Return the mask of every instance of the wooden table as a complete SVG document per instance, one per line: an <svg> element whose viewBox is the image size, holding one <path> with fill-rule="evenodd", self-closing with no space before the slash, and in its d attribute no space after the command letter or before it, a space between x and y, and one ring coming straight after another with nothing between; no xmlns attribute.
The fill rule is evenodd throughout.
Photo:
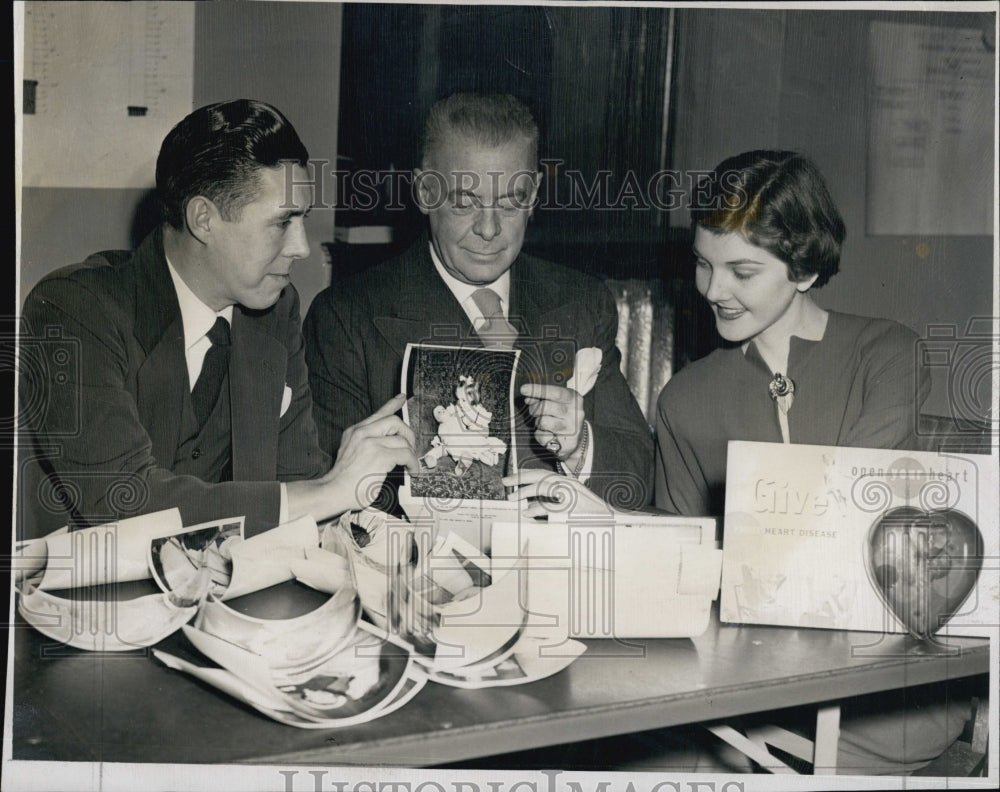
<svg viewBox="0 0 1000 792"><path fill-rule="evenodd" d="M14 630L13 758L99 762L224 763L302 763L425 766L660 727L703 722L782 707L834 701L838 698L988 673L989 648L987 639L947 639L956 653L934 653L908 636L790 628L721 625L715 617L704 634L694 639L630 641L589 640L587 652L563 672L548 679L517 687L468 691L430 684L398 712L355 728L309 731L278 724L186 675L165 668L146 651L122 654L90 654L56 644L18 620ZM307 610L318 604L317 593L295 584L286 584L243 599L270 608ZM181 651L185 640L176 634L159 645L169 652Z"/></svg>

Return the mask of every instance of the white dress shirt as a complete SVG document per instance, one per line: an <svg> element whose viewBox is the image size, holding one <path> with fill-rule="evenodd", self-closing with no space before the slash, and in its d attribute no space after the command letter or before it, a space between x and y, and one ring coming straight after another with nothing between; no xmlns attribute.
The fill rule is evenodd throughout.
<svg viewBox="0 0 1000 792"><path fill-rule="evenodd" d="M219 317L224 318L231 326L232 322L233 306L229 306L216 313L197 297L177 272L171 263L167 260L168 269L173 282L180 309L184 335L185 355L189 380L189 391L193 391L194 386L200 374L206 354L212 345L207 335Z"/></svg>
<svg viewBox="0 0 1000 792"><path fill-rule="evenodd" d="M205 357L212 344L207 335L219 317L223 318L232 326L233 306L229 305L218 312L214 311L198 298L167 259L168 270L174 286L180 309L184 338L185 357L189 381L189 390L193 391L194 386L201 372ZM279 524L287 521L288 509L286 487L281 481L280 490Z"/></svg>
<svg viewBox="0 0 1000 792"><path fill-rule="evenodd" d="M497 293L500 299L501 307L504 318L509 320L509 306L510 274L508 269L496 281L485 285L475 285L466 283L456 278L448 272L440 261L433 246L430 246L431 257L437 272L460 305L477 331L486 321L479 307L471 295L481 288L488 288Z"/></svg>

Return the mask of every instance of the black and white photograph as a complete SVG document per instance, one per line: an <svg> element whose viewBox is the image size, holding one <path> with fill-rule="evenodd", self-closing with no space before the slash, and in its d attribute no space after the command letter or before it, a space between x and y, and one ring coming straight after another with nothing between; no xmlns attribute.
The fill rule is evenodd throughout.
<svg viewBox="0 0 1000 792"><path fill-rule="evenodd" d="M402 697L424 683L424 676L414 670L411 656L403 645L358 622L361 613L356 592L344 588L322 606L301 618L288 620L260 619L228 610L227 605L211 604L212 616L198 619L197 626L184 625L183 633L200 652L220 667L197 665L177 656L154 652L154 656L170 668L183 671L240 700L280 723L306 729L339 728L366 723L392 710Z"/></svg>
<svg viewBox="0 0 1000 792"><path fill-rule="evenodd" d="M13 464L3 759L4 791L218 790L452 792L741 792L745 790L995 788L1000 782L998 648L1000 621L1000 293L998 287L998 0L955 2L358 2L354 0L16 0L11 6L14 103L14 256L0 342L11 404L0 443ZM436 613L415 657L403 643L394 573L414 555L415 537L469 548L441 561L419 594ZM329 608L352 621L336 654L288 661L297 677L273 678L265 655L333 641L319 623ZM223 614L253 616L250 634L215 628Z"/></svg>
<svg viewBox="0 0 1000 792"><path fill-rule="evenodd" d="M229 586L233 570L232 547L243 540L241 523L237 521L198 527L182 534L154 539L150 542L148 563L154 579L164 592L176 592L189 588L204 588L203 594L221 597ZM204 586L199 587L194 581L199 577L204 577Z"/></svg>
<svg viewBox="0 0 1000 792"><path fill-rule="evenodd" d="M514 387L520 350L410 345L404 357L404 393L408 394L403 417L414 434L415 448L420 464L419 473L410 477L410 491L414 497L472 500L506 500L507 490L502 480L504 476L517 473L516 449L512 441L514 434Z"/></svg>

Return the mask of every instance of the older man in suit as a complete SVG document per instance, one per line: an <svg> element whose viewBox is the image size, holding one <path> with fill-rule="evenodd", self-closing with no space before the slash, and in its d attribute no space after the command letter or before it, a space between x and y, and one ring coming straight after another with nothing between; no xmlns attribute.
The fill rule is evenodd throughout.
<svg viewBox="0 0 1000 792"><path fill-rule="evenodd" d="M506 95L455 94L435 104L425 124L421 167L414 171L417 203L429 222L429 235L399 257L332 286L316 298L305 320L306 354L322 448L335 454L345 428L399 390L402 359L407 343L482 344L503 338L522 351L517 459L522 467L546 466L574 476L619 506L638 507L649 501L652 451L650 431L620 371L620 357L616 348L617 314L612 296L598 279L521 253L526 226L534 206L541 176L537 171L538 128L524 104ZM585 396L566 386L577 349L600 348L602 361L595 385Z"/></svg>
<svg viewBox="0 0 1000 792"><path fill-rule="evenodd" d="M30 332L21 349L37 352L40 365L24 369L21 394L22 414L30 436L33 460L44 476L36 488L22 489L24 507L35 515L22 532L41 533L48 521L83 526L176 506L186 524L245 514L247 535L308 513L320 519L363 504L372 481L399 464L415 467L412 434L395 415L403 399L393 399L344 433L336 466L318 445L304 359L297 293L288 278L291 264L310 253L302 222L311 205L306 168L308 154L291 124L274 107L248 99L200 107L182 121L164 139L157 161L156 180L165 222L133 251L107 251L47 275L28 296L23 315Z"/></svg>

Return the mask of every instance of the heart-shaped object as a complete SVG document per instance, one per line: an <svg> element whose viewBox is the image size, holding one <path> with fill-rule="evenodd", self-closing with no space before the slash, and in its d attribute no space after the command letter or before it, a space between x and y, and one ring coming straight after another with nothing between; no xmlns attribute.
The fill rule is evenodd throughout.
<svg viewBox="0 0 1000 792"><path fill-rule="evenodd" d="M926 511L907 506L887 510L871 527L868 534L865 561L870 580L884 602L915 637L926 640L939 630L960 608L974 588L982 565L984 543L977 525L965 513L950 509Z"/></svg>

